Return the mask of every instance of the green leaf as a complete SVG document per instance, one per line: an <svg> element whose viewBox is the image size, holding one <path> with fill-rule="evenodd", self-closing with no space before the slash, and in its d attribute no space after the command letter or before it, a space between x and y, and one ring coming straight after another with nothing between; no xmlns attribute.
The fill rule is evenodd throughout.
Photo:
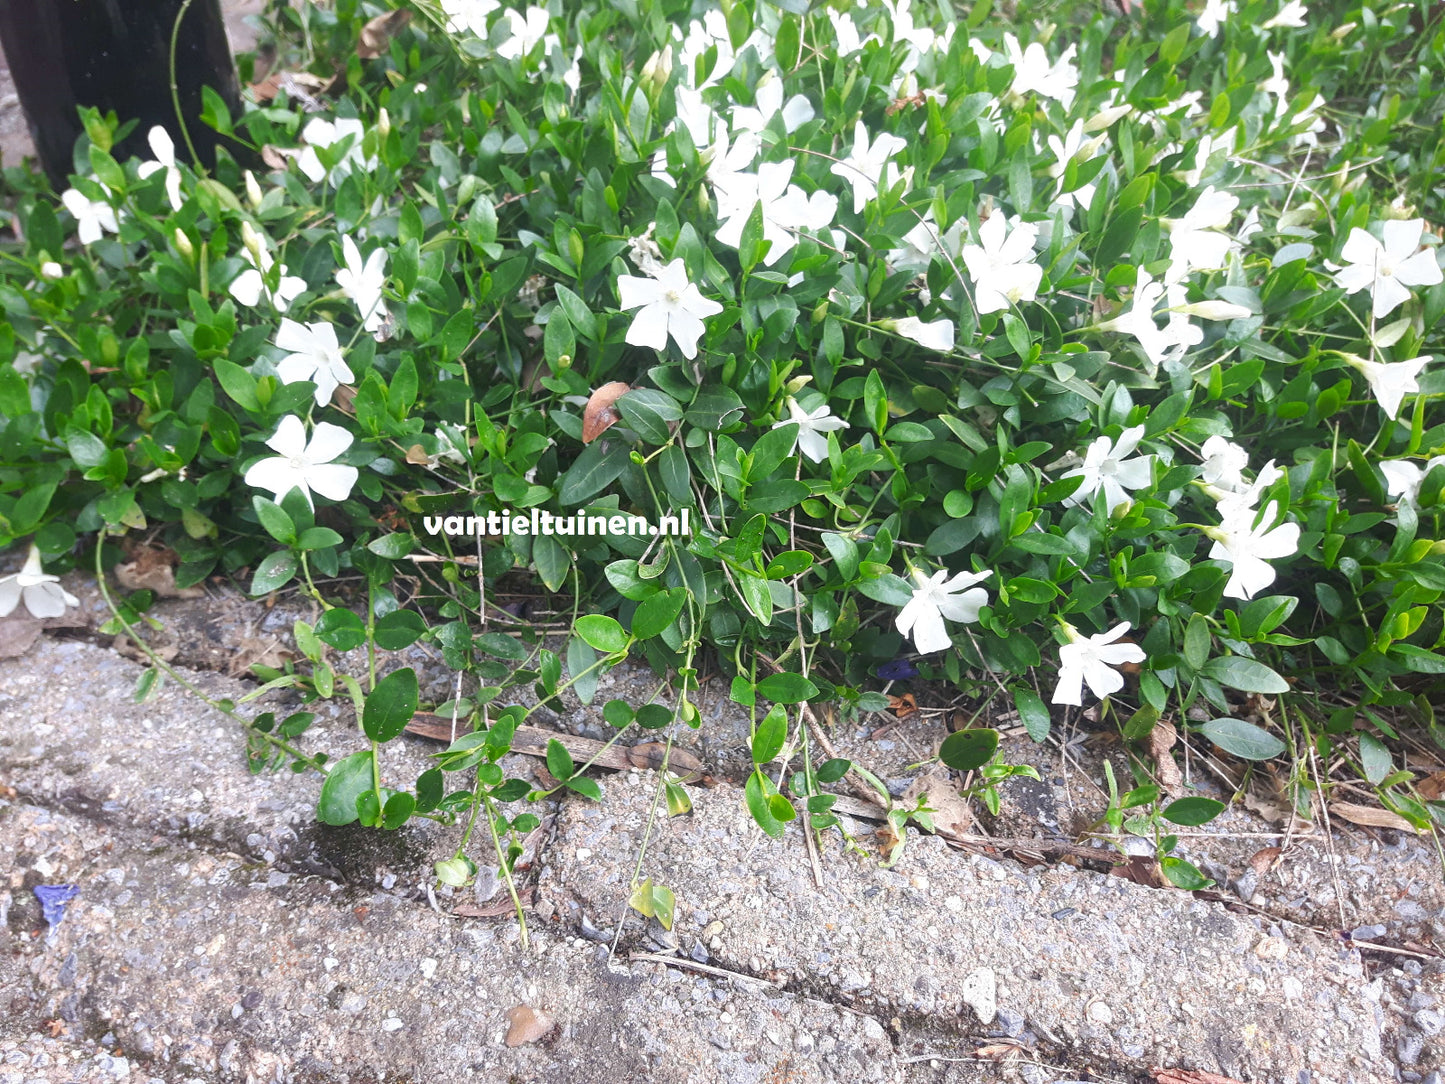
<svg viewBox="0 0 1445 1084"><path fill-rule="evenodd" d="M1200 668L1200 673L1226 687L1248 692L1273 695L1289 691L1289 684L1272 669L1257 661L1240 656L1223 656L1211 659Z"/></svg>
<svg viewBox="0 0 1445 1084"><path fill-rule="evenodd" d="M770 794L766 792L760 774L755 771L749 777L745 787L745 802L754 820L765 833L774 838L781 838L784 833L784 827L773 814L770 804Z"/></svg>
<svg viewBox="0 0 1445 1084"><path fill-rule="evenodd" d="M532 555L539 577L548 590L554 592L560 590L566 581L571 567L571 559L566 549L552 536L543 534L533 538Z"/></svg>
<svg viewBox="0 0 1445 1084"><path fill-rule="evenodd" d="M786 710L780 705L775 705L758 725L752 740L752 755L755 763L761 765L771 762L781 751L786 739L788 728Z"/></svg>
<svg viewBox="0 0 1445 1084"><path fill-rule="evenodd" d="M953 733L945 738L940 748L939 758L949 767L959 771L969 771L982 767L992 759L999 745L999 733L993 729L968 729Z"/></svg>
<svg viewBox="0 0 1445 1084"><path fill-rule="evenodd" d="M358 819L357 799L373 787L373 752L369 749L356 752L331 766L322 787L318 803L317 819L326 824L336 826L351 824Z"/></svg>
<svg viewBox="0 0 1445 1084"><path fill-rule="evenodd" d="M66 430L65 439L68 451L76 466L85 469L96 467L105 459L107 452L106 444L93 434L84 430L72 427Z"/></svg>
<svg viewBox="0 0 1445 1084"><path fill-rule="evenodd" d="M664 788L669 817L675 817L691 812L692 808L690 797L684 787L676 783L666 782Z"/></svg>
<svg viewBox="0 0 1445 1084"><path fill-rule="evenodd" d="M597 653L583 639L574 635L568 639L566 654L566 669L573 682L571 687L581 703L589 706L595 697L600 677L600 668L593 669L597 659Z"/></svg>
<svg viewBox="0 0 1445 1084"><path fill-rule="evenodd" d="M260 412L261 406L256 391L256 379L239 365L224 359L217 359L213 364L217 379L228 396L244 409L251 412Z"/></svg>
<svg viewBox="0 0 1445 1084"><path fill-rule="evenodd" d="M421 615L411 610L395 610L377 620L374 627L374 634L376 645L384 650L393 651L402 650L414 643L426 632L426 624Z"/></svg>
<svg viewBox="0 0 1445 1084"><path fill-rule="evenodd" d="M1051 716L1047 706L1039 695L1032 689L1022 686L1015 686L1012 691L1015 707L1031 739L1037 743L1041 743L1047 739L1051 728Z"/></svg>
<svg viewBox="0 0 1445 1084"><path fill-rule="evenodd" d="M1166 856L1160 859L1161 870L1167 879L1177 887L1191 891L1207 888L1215 883L1212 879L1206 877L1192 864L1182 859L1172 856Z"/></svg>
<svg viewBox="0 0 1445 1084"><path fill-rule="evenodd" d="M388 559L400 559L406 557L413 549L414 540L410 534L397 532L381 536L367 543L367 549L378 556Z"/></svg>
<svg viewBox="0 0 1445 1084"><path fill-rule="evenodd" d="M1211 642L1211 635L1207 620L1202 614L1196 613L1190 619L1185 630L1183 652L1186 662L1197 671L1206 665Z"/></svg>
<svg viewBox="0 0 1445 1084"><path fill-rule="evenodd" d="M294 554L288 550L274 552L264 558L256 568L250 590L253 596L265 595L289 582L296 574L299 565Z"/></svg>
<svg viewBox="0 0 1445 1084"><path fill-rule="evenodd" d="M577 458L560 480L558 496L563 505L577 505L595 496L616 480L631 462L627 448L619 442L609 443L600 441L589 445Z"/></svg>
<svg viewBox="0 0 1445 1084"><path fill-rule="evenodd" d="M632 635L640 641L659 635L677 619L687 600L686 588L678 588L661 591L639 604L632 619Z"/></svg>
<svg viewBox="0 0 1445 1084"><path fill-rule="evenodd" d="M1253 724L1234 718L1222 717L1211 720L1200 727L1200 732L1217 746L1238 757L1250 760L1266 760L1284 753L1287 747L1285 743L1274 735Z"/></svg>
<svg viewBox="0 0 1445 1084"><path fill-rule="evenodd" d="M492 656L510 661L520 661L526 659L530 653L527 647L512 635L497 631L477 635L474 642L477 649Z"/></svg>
<svg viewBox="0 0 1445 1084"><path fill-rule="evenodd" d="M359 616L347 609L335 607L322 614L315 627L315 634L323 642L339 651L349 651L361 646L366 640L366 630Z"/></svg>
<svg viewBox="0 0 1445 1084"><path fill-rule="evenodd" d="M796 819L797 814L795 808L785 795L779 793L769 796L769 809L775 819L781 823L785 823Z"/></svg>
<svg viewBox="0 0 1445 1084"><path fill-rule="evenodd" d="M650 389L636 389L621 396L615 404L626 425L637 433L645 442L656 445L666 444L671 438L669 423L674 423L682 419L682 411L672 399L663 392Z"/></svg>
<svg viewBox="0 0 1445 1084"><path fill-rule="evenodd" d="M745 606L764 625L771 623L773 611L773 601L771 591L766 580L758 576L738 570L736 576Z"/></svg>
<svg viewBox="0 0 1445 1084"><path fill-rule="evenodd" d="M1162 815L1173 823L1184 826L1199 826L1211 821L1225 809L1224 803L1203 796L1190 796L1173 801L1162 810Z"/></svg>
<svg viewBox="0 0 1445 1084"><path fill-rule="evenodd" d="M1392 758L1388 748L1377 738L1372 735L1362 733L1359 739L1360 753L1363 771L1368 781L1377 787L1393 770Z"/></svg>
<svg viewBox="0 0 1445 1084"><path fill-rule="evenodd" d="M609 654L624 650L630 641L628 635L614 618L599 614L590 614L579 617L575 625L575 631L585 642L598 651Z"/></svg>
<svg viewBox="0 0 1445 1084"><path fill-rule="evenodd" d="M553 738L548 740L546 752L546 762L549 773L560 782L565 782L571 778L575 770L574 762L569 750L558 740Z"/></svg>
<svg viewBox="0 0 1445 1084"><path fill-rule="evenodd" d="M382 811L381 827L386 830L395 830L405 824L410 818L416 807L416 801L412 794L403 791L391 794L387 799Z"/></svg>
<svg viewBox="0 0 1445 1084"><path fill-rule="evenodd" d="M409 667L392 672L380 680L365 699L362 720L362 727L367 736L376 742L387 742L399 735L417 711L419 697L418 682L415 671Z"/></svg>
<svg viewBox="0 0 1445 1084"><path fill-rule="evenodd" d="M132 700L136 703L144 703L159 686L161 679L161 671L153 666L143 671L136 683Z"/></svg>
<svg viewBox="0 0 1445 1084"><path fill-rule="evenodd" d="M786 672L769 675L757 683L757 694L776 704L794 704L810 700L820 694L817 686L809 679L799 674Z"/></svg>
<svg viewBox="0 0 1445 1084"><path fill-rule="evenodd" d="M791 550L781 553L769 562L765 569L765 576L772 580L788 579L804 572L812 566L814 559L812 554L804 550Z"/></svg>

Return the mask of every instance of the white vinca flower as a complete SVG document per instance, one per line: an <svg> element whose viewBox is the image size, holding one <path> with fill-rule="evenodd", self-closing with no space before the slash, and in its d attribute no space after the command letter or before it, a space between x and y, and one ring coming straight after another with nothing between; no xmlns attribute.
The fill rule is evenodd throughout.
<svg viewBox="0 0 1445 1084"><path fill-rule="evenodd" d="M1084 683L1101 700L1124 688L1124 676L1114 668L1127 663L1142 663L1147 658L1143 649L1131 642L1117 642L1132 628L1128 621L1117 624L1107 632L1081 637L1076 629L1065 621L1063 628L1070 641L1060 647L1060 668L1058 681L1052 699L1052 703L1082 706Z"/></svg>
<svg viewBox="0 0 1445 1084"><path fill-rule="evenodd" d="M504 16L510 27L511 36L496 49L497 55L509 59L517 59L527 56L546 35L550 17L546 9L532 5L524 15L512 9L508 9Z"/></svg>
<svg viewBox="0 0 1445 1084"><path fill-rule="evenodd" d="M1030 223L1017 222L1007 236L1005 218L1001 210L996 209L978 228L979 245L964 245L962 257L975 286L975 303L980 314L1004 310L1014 303L1035 300L1044 271L1034 260L1034 244L1037 238L1037 228Z"/></svg>
<svg viewBox="0 0 1445 1084"><path fill-rule="evenodd" d="M1202 191L1192 208L1180 219L1164 219L1164 224L1169 228L1171 244L1171 262L1165 282L1177 282L1195 270L1222 268L1233 240L1224 232L1240 200L1231 194L1218 192L1211 186Z"/></svg>
<svg viewBox="0 0 1445 1084"><path fill-rule="evenodd" d="M1092 158L1098 149L1107 139L1107 135L1098 135L1091 139L1085 139L1085 126L1083 120L1077 120L1063 138L1052 134L1047 137L1047 145L1056 158L1055 164L1049 167L1047 175L1058 180L1055 200L1071 207L1075 204L1086 211L1092 203L1097 186L1093 184L1085 184L1069 192L1062 191L1068 164L1075 159L1082 162Z"/></svg>
<svg viewBox="0 0 1445 1084"><path fill-rule="evenodd" d="M860 213L866 204L877 197L880 183L890 187L903 177L894 165L890 170L890 176L884 181L885 166L892 166L891 157L908 146L906 140L883 131L870 143L866 125L860 120L856 124L853 146L848 156L832 165L829 171L851 184L854 198L854 214Z"/></svg>
<svg viewBox="0 0 1445 1084"><path fill-rule="evenodd" d="M441 9L447 17L446 29L454 35L467 32L484 39L488 36L487 16L500 7L499 0L441 0Z"/></svg>
<svg viewBox="0 0 1445 1084"><path fill-rule="evenodd" d="M1089 500L1102 489L1105 495L1107 510L1110 514L1119 506L1132 500L1128 492L1148 486L1152 478L1152 454L1130 459L1144 436L1145 427L1141 425L1125 429L1115 441L1106 436L1097 437L1087 448L1082 466L1066 471L1061 477L1082 476L1084 480L1079 489L1064 500L1067 505L1077 505Z"/></svg>
<svg viewBox="0 0 1445 1084"><path fill-rule="evenodd" d="M1248 454L1245 449L1222 436L1216 435L1206 439L1201 449L1202 466L1201 479L1207 484L1217 486L1227 491L1237 491L1245 485L1242 471L1248 466Z"/></svg>
<svg viewBox="0 0 1445 1084"><path fill-rule="evenodd" d="M1352 229L1342 250L1342 256L1349 264L1334 275L1334 281L1350 295L1368 287L1373 300L1373 315L1377 320L1392 312L1412 296L1408 287L1441 284L1442 274L1433 248L1420 248L1424 219L1386 221L1382 226L1383 244L1367 231L1356 227Z"/></svg>
<svg viewBox="0 0 1445 1084"><path fill-rule="evenodd" d="M174 143L164 126L153 126L148 135L148 142L156 159L142 163L138 172L140 178L145 179L162 169L166 170L165 187L172 210L179 211L183 202L180 194L181 174L176 163Z"/></svg>
<svg viewBox="0 0 1445 1084"><path fill-rule="evenodd" d="M1221 487L1206 486L1206 492L1216 500L1216 510L1222 520L1233 518L1247 512L1252 516L1256 514L1258 502L1266 490L1284 476L1284 471L1277 467L1274 460L1270 460L1258 472L1252 483L1242 481L1232 490L1226 490Z"/></svg>
<svg viewBox="0 0 1445 1084"><path fill-rule="evenodd" d="M896 628L904 637L912 635L916 650L923 655L952 647L952 642L945 628L944 619L966 624L978 621L981 608L988 603L987 590L974 586L992 575L991 569L976 573L960 572L950 578L947 570L943 568L929 577L919 570L913 570L914 587L912 597L903 607L895 621Z"/></svg>
<svg viewBox="0 0 1445 1084"><path fill-rule="evenodd" d="M335 279L342 292L356 304L365 330L377 337L389 315L383 300L383 288L386 280L385 269L387 255L384 248L378 246L364 261L354 240L349 236L342 236L344 266L336 272Z"/></svg>
<svg viewBox="0 0 1445 1084"><path fill-rule="evenodd" d="M69 188L61 195L61 202L77 221L79 241L87 245L100 240L104 232L119 233L119 226L115 210L107 202L92 200L73 188Z"/></svg>
<svg viewBox="0 0 1445 1084"><path fill-rule="evenodd" d="M721 10L714 8L705 13L702 19L692 21L685 36L674 23L673 32L675 37L682 42L678 57L678 64L688 85L693 85L696 75L696 61L711 49L716 49L714 65L694 88L701 90L719 81L731 71L736 61L736 54L731 43L726 19Z"/></svg>
<svg viewBox="0 0 1445 1084"><path fill-rule="evenodd" d="M275 341L277 346L290 353L276 367L279 378L286 384L302 381L312 381L316 384L315 401L318 406L324 405L338 386L351 384L354 377L343 358L333 324L322 322L303 324L283 317Z"/></svg>
<svg viewBox="0 0 1445 1084"><path fill-rule="evenodd" d="M1420 492L1424 479L1435 467L1445 463L1445 455L1432 457L1422 465L1410 460L1401 459L1381 461L1378 465L1386 480L1386 495L1392 497L1398 497L1401 503L1408 503L1418 505Z"/></svg>
<svg viewBox="0 0 1445 1084"><path fill-rule="evenodd" d="M1070 44L1058 61L1051 65L1043 45L1036 41L1022 50L1017 39L1012 33L1005 33L1004 38L1006 56L1015 73L1009 93L1022 97L1032 93L1061 102L1067 111L1071 106L1079 79L1079 72L1072 62L1077 50L1075 44Z"/></svg>
<svg viewBox="0 0 1445 1084"><path fill-rule="evenodd" d="M317 147L328 149L350 138L351 144L345 154L330 171L333 180L338 183L348 177L354 165L368 171L375 168L378 160L364 158L361 145L365 130L361 121L353 118L339 118L333 122L322 118L312 118L302 130L301 135L307 145L297 158L298 167L311 182L319 182L328 176L328 171L317 153Z"/></svg>
<svg viewBox="0 0 1445 1084"><path fill-rule="evenodd" d="M731 110L732 126L734 134L749 133L761 133L774 116L781 114L785 131L791 133L815 116L812 104L805 95L797 94L785 102L783 81L770 69L754 88L754 106L734 105Z"/></svg>
<svg viewBox="0 0 1445 1084"><path fill-rule="evenodd" d="M831 223L837 208L837 198L830 193L817 191L809 195L799 186L790 182L796 162L789 160L761 165L752 184L728 194L728 207L718 209L728 217L717 230L715 236L719 242L734 248L739 248L742 231L755 205L761 204L763 224L762 236L772 244L763 259L764 265L771 266L796 245L798 232L803 229L820 230Z"/></svg>
<svg viewBox="0 0 1445 1084"><path fill-rule="evenodd" d="M1419 393L1418 376L1426 364L1433 360L1431 355L1394 363L1380 363L1345 354L1345 360L1364 375L1380 407L1392 421L1397 418L1405 395Z"/></svg>
<svg viewBox="0 0 1445 1084"><path fill-rule="evenodd" d="M1250 509L1232 509L1218 528L1205 528L1204 533L1214 541L1208 557L1230 562L1232 566L1230 577L1223 591L1224 596L1248 600L1275 581L1276 571L1267 561L1290 556L1297 552L1300 533L1299 525L1290 521L1274 527L1279 505L1272 502L1261 515Z"/></svg>
<svg viewBox="0 0 1445 1084"><path fill-rule="evenodd" d="M689 281L684 260L678 257L660 269L655 277L618 276L617 284L621 310L639 309L624 338L631 345L650 347L659 351L665 350L669 335L688 359L696 358L698 342L705 330L703 319L723 312L722 305L701 295L697 287Z"/></svg>
<svg viewBox="0 0 1445 1084"><path fill-rule="evenodd" d="M893 331L921 345L942 353L949 353L953 350L955 339L955 326L951 320L941 319L926 323L915 317L905 317L894 320L882 322L882 326L890 326Z"/></svg>
<svg viewBox="0 0 1445 1084"><path fill-rule="evenodd" d="M1237 9L1234 0L1206 0L1205 6L1197 21L1197 25L1202 32L1211 38L1216 37L1220 27Z"/></svg>
<svg viewBox="0 0 1445 1084"><path fill-rule="evenodd" d="M1298 0L1288 0L1281 9L1277 15L1262 24L1262 29L1266 30L1285 27L1290 28L1302 28L1306 26L1306 17L1309 9Z"/></svg>
<svg viewBox="0 0 1445 1084"><path fill-rule="evenodd" d="M796 446L811 462L821 463L828 455L827 433L847 429L847 423L840 418L831 416L831 407L825 402L809 413L795 399L790 397L787 402L790 417L773 424L773 430L795 422L798 426Z"/></svg>
<svg viewBox="0 0 1445 1084"><path fill-rule="evenodd" d="M0 618L11 614L22 601L32 617L43 619L62 616L67 607L79 606L79 600L60 586L59 577L44 573L39 548L31 544L26 561L20 572L0 578Z"/></svg>
<svg viewBox="0 0 1445 1084"><path fill-rule="evenodd" d="M275 262L262 236L253 229L248 221L243 221L241 230L243 242L242 256L251 266L239 274L228 287L228 291L235 300L249 307L256 307L264 295L269 304L278 311L286 312L292 303L306 288L305 280L297 276L288 275L286 264L280 265L274 291L269 282Z"/></svg>
<svg viewBox="0 0 1445 1084"><path fill-rule="evenodd" d="M1164 359L1173 344L1172 338L1159 328L1154 319L1153 310L1166 292L1165 284L1155 282L1141 265L1136 272L1136 283L1130 308L1119 315L1098 325L1099 330L1116 332L1134 336L1139 342L1152 366L1157 367Z"/></svg>
<svg viewBox="0 0 1445 1084"><path fill-rule="evenodd" d="M359 477L356 467L336 464L332 462L352 446L353 437L346 429L326 422L317 422L308 443L303 422L296 415L288 415L281 421L275 434L265 443L279 455L259 460L247 470L243 480L250 486L272 492L278 504L293 489L299 489L314 510L313 491L333 501L346 500Z"/></svg>

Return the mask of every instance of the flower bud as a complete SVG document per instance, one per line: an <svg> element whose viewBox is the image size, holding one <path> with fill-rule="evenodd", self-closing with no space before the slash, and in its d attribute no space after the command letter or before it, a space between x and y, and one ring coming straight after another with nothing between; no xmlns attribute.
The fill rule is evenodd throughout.
<svg viewBox="0 0 1445 1084"><path fill-rule="evenodd" d="M673 65L673 46L669 43L664 49L652 55L644 66L639 77L640 84L649 98L656 99L671 77Z"/></svg>
<svg viewBox="0 0 1445 1084"><path fill-rule="evenodd" d="M263 193L254 175L250 170L246 170L244 175L245 183L245 189L248 201L253 209L258 209L263 199Z"/></svg>
<svg viewBox="0 0 1445 1084"><path fill-rule="evenodd" d="M559 372L567 371L572 367L573 361L572 355L568 354L559 354L554 365L554 371Z"/></svg>
<svg viewBox="0 0 1445 1084"><path fill-rule="evenodd" d="M790 396L795 395L814 378L810 375L801 375L789 380L785 386L786 393Z"/></svg>
<svg viewBox="0 0 1445 1084"><path fill-rule="evenodd" d="M1334 41L1339 42L1357 27L1358 23L1351 21L1340 26L1331 32L1330 36Z"/></svg>
<svg viewBox="0 0 1445 1084"><path fill-rule="evenodd" d="M250 252L257 267L263 266L264 258L264 245L260 237L248 221L242 221L241 231L243 243L246 249Z"/></svg>
<svg viewBox="0 0 1445 1084"><path fill-rule="evenodd" d="M177 249L183 257L188 261L193 260L195 255L194 247L190 239L180 227L176 227L174 231L174 242Z"/></svg>
<svg viewBox="0 0 1445 1084"><path fill-rule="evenodd" d="M473 174L468 173L461 178L457 193L457 202L459 206L469 203L475 194L478 182L477 177Z"/></svg>
<svg viewBox="0 0 1445 1084"><path fill-rule="evenodd" d="M1117 121L1133 112L1133 107L1127 104L1102 109L1084 123L1084 132L1089 133L1103 131L1109 128Z"/></svg>
<svg viewBox="0 0 1445 1084"><path fill-rule="evenodd" d="M385 107L381 107L379 111L376 127L377 135L382 142L391 134L392 127L388 112Z"/></svg>
<svg viewBox="0 0 1445 1084"><path fill-rule="evenodd" d="M1185 305L1170 311L1177 311L1188 315L1210 320L1231 320L1244 318L1250 316L1251 312L1248 308L1220 300L1208 300Z"/></svg>
<svg viewBox="0 0 1445 1084"><path fill-rule="evenodd" d="M41 263L40 274L42 278L52 281L58 280L64 277L65 273L63 268L58 262L48 260Z"/></svg>

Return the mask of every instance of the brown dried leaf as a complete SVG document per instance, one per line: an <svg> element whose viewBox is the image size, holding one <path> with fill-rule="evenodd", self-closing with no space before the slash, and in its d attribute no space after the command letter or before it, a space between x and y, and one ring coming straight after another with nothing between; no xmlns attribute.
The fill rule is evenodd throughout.
<svg viewBox="0 0 1445 1084"><path fill-rule="evenodd" d="M372 19L364 26L359 37L356 55L365 60L374 59L388 53L391 40L411 21L412 11L405 9L399 9L387 12Z"/></svg>
<svg viewBox="0 0 1445 1084"><path fill-rule="evenodd" d="M1156 859L1150 856L1134 855L1128 857L1124 862L1110 869L1110 875L1121 877L1147 887L1160 888L1170 887Z"/></svg>
<svg viewBox="0 0 1445 1084"><path fill-rule="evenodd" d="M505 1040L507 1047L515 1047L534 1042L542 1038L555 1027L555 1019L543 1011L523 1004L514 1007L507 1012L509 1026Z"/></svg>
<svg viewBox="0 0 1445 1084"><path fill-rule="evenodd" d="M614 405L620 397L631 389L627 382L615 381L604 385L592 393L584 410L583 418L582 439L584 444L590 443L622 418Z"/></svg>
<svg viewBox="0 0 1445 1084"><path fill-rule="evenodd" d="M267 144L262 147L261 156L264 163L269 169L285 171L288 167L288 156L275 146Z"/></svg>
<svg viewBox="0 0 1445 1084"><path fill-rule="evenodd" d="M1358 825L1364 826L1391 829L1415 834L1418 830L1406 819L1392 812L1379 807L1333 800L1328 806L1330 813Z"/></svg>
<svg viewBox="0 0 1445 1084"><path fill-rule="evenodd" d="M1155 761L1157 775L1162 789L1171 797L1179 797L1184 791L1182 775L1170 752L1177 739L1176 727L1161 718L1156 723L1145 740L1146 750Z"/></svg>
<svg viewBox="0 0 1445 1084"><path fill-rule="evenodd" d="M1270 846L1262 849L1254 853L1249 860L1249 865L1257 877L1263 877L1276 865L1282 853L1281 848L1276 846Z"/></svg>
<svg viewBox="0 0 1445 1084"><path fill-rule="evenodd" d="M405 457L405 462L412 464L425 466L430 462L430 458L424 449L420 444L413 444L407 451Z"/></svg>
<svg viewBox="0 0 1445 1084"><path fill-rule="evenodd" d="M1168 1069L1155 1067L1150 1069L1150 1073L1158 1084L1242 1084L1238 1080L1211 1072L1202 1070Z"/></svg>
<svg viewBox="0 0 1445 1084"><path fill-rule="evenodd" d="M515 915L515 908L508 894L501 894L497 899L485 904L479 904L467 902L458 904L450 913L454 916L464 918L500 918ZM535 903L535 888L518 894L524 909L530 909Z"/></svg>
<svg viewBox="0 0 1445 1084"><path fill-rule="evenodd" d="M890 711L900 720L912 715L918 710L916 700L912 693L906 693L900 696L894 695L889 696Z"/></svg>
<svg viewBox="0 0 1445 1084"><path fill-rule="evenodd" d="M1428 800L1439 800L1445 792L1445 771L1437 771L1422 779L1416 784L1416 788L1422 797Z"/></svg>
<svg viewBox="0 0 1445 1084"><path fill-rule="evenodd" d="M1260 795L1251 789L1244 794L1244 806L1271 823L1278 824L1286 823L1290 817L1290 810L1289 806L1266 796Z"/></svg>
<svg viewBox="0 0 1445 1084"><path fill-rule="evenodd" d="M927 772L917 777L905 792L901 800L903 807L912 808L920 796L925 797L925 804L933 810L931 816L937 833L946 836L956 837L969 833L973 828L975 821L967 802L961 795L946 769L935 766Z"/></svg>
<svg viewBox="0 0 1445 1084"><path fill-rule="evenodd" d="M271 102L283 90L291 97L306 101L315 102L314 95L325 91L332 81L305 71L272 70L263 79L248 86L255 101L262 104Z"/></svg>
<svg viewBox="0 0 1445 1084"><path fill-rule="evenodd" d="M999 1042L985 1045L978 1048L974 1051L974 1056L987 1059L1000 1061L1020 1055L1023 1051L1020 1046L1010 1042Z"/></svg>
<svg viewBox="0 0 1445 1084"><path fill-rule="evenodd" d="M117 582L128 591L149 589L162 598L181 598L190 599L204 597L204 591L195 587L181 589L175 585L174 568L179 559L175 551L165 547L137 546L130 553L131 561L115 565L114 572Z"/></svg>
<svg viewBox="0 0 1445 1084"><path fill-rule="evenodd" d="M37 641L44 626L41 621L27 616L12 615L0 621L0 659L19 657L25 654Z"/></svg>
<svg viewBox="0 0 1445 1084"><path fill-rule="evenodd" d="M641 743L632 747L627 750L627 758L632 765L644 769L661 770L666 755L668 769L686 778L699 776L703 769L702 761L686 750L674 746L669 754L665 743L653 741Z"/></svg>

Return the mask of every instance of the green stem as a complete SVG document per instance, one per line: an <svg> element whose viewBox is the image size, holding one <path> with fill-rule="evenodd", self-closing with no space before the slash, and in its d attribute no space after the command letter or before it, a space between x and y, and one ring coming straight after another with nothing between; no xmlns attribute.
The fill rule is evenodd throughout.
<svg viewBox="0 0 1445 1084"><path fill-rule="evenodd" d="M193 0L183 0L173 25L169 53L169 68L171 96L178 123L195 168L199 171L203 169L202 163L190 136L181 105L176 75L177 69L176 61L180 26Z"/></svg>

